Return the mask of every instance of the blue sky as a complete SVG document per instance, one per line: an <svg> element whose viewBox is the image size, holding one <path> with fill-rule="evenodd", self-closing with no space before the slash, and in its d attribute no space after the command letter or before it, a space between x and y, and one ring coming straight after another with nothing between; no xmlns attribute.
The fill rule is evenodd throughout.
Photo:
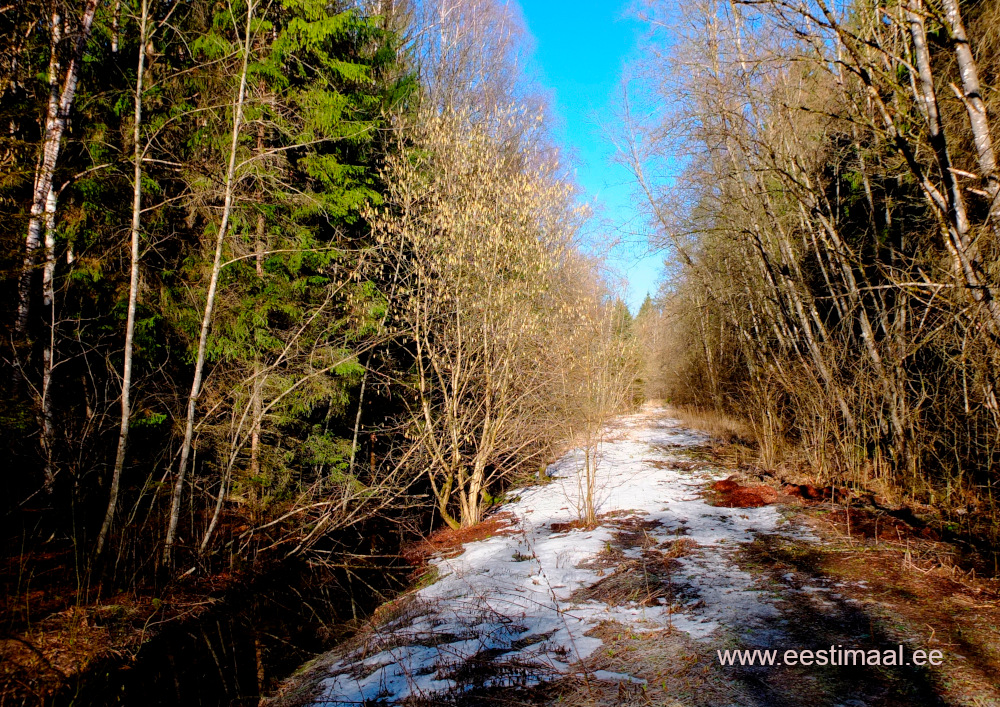
<svg viewBox="0 0 1000 707"><path fill-rule="evenodd" d="M611 163L614 147L605 132L616 124L620 103L620 84L625 64L635 53L645 27L628 12L629 0L519 0L527 27L534 40L534 58L542 86L551 92L552 107L556 114L555 136L575 168L577 181L607 220L601 231L599 240L604 243L618 242L610 252L609 263L618 276L627 279L626 301L635 313L647 293L655 294L662 256L650 253L644 236L645 222L636 205L630 174L624 167Z"/></svg>

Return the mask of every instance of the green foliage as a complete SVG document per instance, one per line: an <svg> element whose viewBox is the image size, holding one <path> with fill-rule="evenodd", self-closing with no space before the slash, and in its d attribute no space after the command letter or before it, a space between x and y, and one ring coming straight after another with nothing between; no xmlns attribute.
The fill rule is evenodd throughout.
<svg viewBox="0 0 1000 707"><path fill-rule="evenodd" d="M304 464L313 465L325 465L337 476L342 477L347 472L350 460L351 446L350 441L332 436L318 429L306 439L301 448L301 460Z"/></svg>
<svg viewBox="0 0 1000 707"><path fill-rule="evenodd" d="M164 413L156 413L145 411L141 417L137 417L130 421L130 426L136 428L149 427L153 427L163 424L167 419L167 415Z"/></svg>
<svg viewBox="0 0 1000 707"><path fill-rule="evenodd" d="M383 202L382 164L389 146L387 117L416 93L416 77L398 63L401 38L348 3L294 0L255 6L249 57L243 57L246 3L217 4L196 0L173 10L154 1L151 11L158 20L171 11L171 22L157 25L147 51L140 135L142 146L139 290L133 346L133 410L121 508L154 489L148 524L126 530L140 548L159 541L166 487L159 483L173 462L178 422L184 420L218 232L241 67L247 58L247 91L238 143L233 205L207 347L206 374L196 411L197 487L218 487L230 468L233 509L260 524L317 490L347 489L361 500L374 494L362 473L348 474L360 383L365 372L358 351L382 348L387 302L383 281L356 278L359 261L372 247L363 208ZM110 7L100 6L54 181L61 188L57 213L55 369L52 391L57 426L67 435L55 461L68 493L77 494L82 522L90 524L107 497L108 465L113 462L129 300L129 238L131 218L138 2L123 7L115 30ZM4 14L0 26L3 41L24 36L14 85L0 71L0 112L6 131L0 139L0 207L5 285L13 293L20 265L41 121L48 96L46 8L30 3ZM17 435L16 454L29 470L11 496L29 496L40 477L37 398L42 342L48 340L47 322L37 301L31 332L16 340L3 359L24 361L27 378L17 404L0 410L0 431ZM184 498L193 513L212 513L207 495ZM381 406L398 404L390 395Z"/></svg>

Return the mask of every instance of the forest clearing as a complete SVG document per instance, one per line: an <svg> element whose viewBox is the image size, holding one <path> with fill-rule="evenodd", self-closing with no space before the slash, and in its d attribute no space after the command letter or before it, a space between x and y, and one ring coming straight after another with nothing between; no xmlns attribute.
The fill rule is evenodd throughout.
<svg viewBox="0 0 1000 707"><path fill-rule="evenodd" d="M560 0L23 0L0 9L0 705L494 704L835 705L998 705L1000 547L1000 174L993 137L1000 80L1000 0L602 0L583 10ZM843 650L875 664L843 665Z"/></svg>

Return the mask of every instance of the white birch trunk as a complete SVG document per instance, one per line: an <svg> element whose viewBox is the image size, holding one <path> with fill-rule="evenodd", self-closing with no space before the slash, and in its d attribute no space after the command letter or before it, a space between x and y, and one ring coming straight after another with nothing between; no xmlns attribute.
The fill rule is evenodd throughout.
<svg viewBox="0 0 1000 707"><path fill-rule="evenodd" d="M981 174L991 201L990 208L990 217L995 229L1000 226L1000 204L997 199L1000 194L1000 181L998 181L997 164L986 107L982 95L977 64L971 50L971 46L961 16L958 0L943 0L950 32L962 81L962 91L958 93L967 110Z"/></svg>
<svg viewBox="0 0 1000 707"><path fill-rule="evenodd" d="M57 202L57 191L50 189L46 202L43 219L46 260L43 272L43 302L49 314L49 335L43 350L43 376L41 398L42 420L42 444L44 456L44 488L47 494L53 494L55 480L55 466L53 461L55 452L55 427L53 417L51 388L53 371L55 364L55 350L56 324L54 288L55 260L55 214Z"/></svg>
<svg viewBox="0 0 1000 707"><path fill-rule="evenodd" d="M81 20L79 34L63 79L61 92L59 88L61 69L58 52L62 38L63 20L57 9L51 14L52 36L48 79L50 92L40 155L36 168L24 259L19 281L19 300L16 327L18 332L23 333L27 329L30 312L32 281L39 250L42 246L46 205L50 194L68 115L74 100L80 66L99 0L87 0Z"/></svg>
<svg viewBox="0 0 1000 707"><path fill-rule="evenodd" d="M99 556L102 552L114 519L126 453L131 409L131 390L133 359L135 319L137 302L139 274L139 244L141 221L141 193L142 161L141 132L143 85L145 67L148 15L148 0L143 0L141 10L137 73L134 106L133 202L130 235L130 279L122 383L120 430L110 488L108 505L96 545L95 555Z"/></svg>
<svg viewBox="0 0 1000 707"><path fill-rule="evenodd" d="M252 22L255 3L248 3L242 65L237 99L235 105L230 153L226 176L223 212L216 240L215 254L201 327L195 369L187 407L186 424L177 476L172 494L169 521L164 544L163 565L169 569L173 561L173 547L176 540L184 484L192 447L196 409L203 379L208 339L222 264L222 255L233 203L238 146L242 123L247 84L247 71L251 45Z"/></svg>
<svg viewBox="0 0 1000 707"><path fill-rule="evenodd" d="M1000 307L993 296L991 288L983 283L979 275L981 270L978 251L970 236L970 228L964 198L952 168L947 142L940 119L931 68L930 53L927 41L922 0L910 0L907 6L907 14L919 77L917 94L928 123L931 145L936 157L947 196L946 203L947 231L946 240L957 270L962 277L974 300L987 306L995 330L1000 331Z"/></svg>

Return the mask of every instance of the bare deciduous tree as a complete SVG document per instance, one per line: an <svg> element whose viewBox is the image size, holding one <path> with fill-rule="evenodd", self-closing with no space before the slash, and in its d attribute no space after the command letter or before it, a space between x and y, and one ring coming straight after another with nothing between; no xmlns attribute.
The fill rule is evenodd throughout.
<svg viewBox="0 0 1000 707"><path fill-rule="evenodd" d="M671 28L671 48L647 94L653 122L644 126L630 119L620 147L677 266L661 300L665 359L659 369L667 393L692 404L721 407L750 419L759 433L762 457L774 464L789 437L806 447L825 473L928 499L973 495L966 471L990 456L997 421L994 377L1000 309L995 297L996 191L988 89L982 85L974 44L977 30L990 43L997 32L985 12L970 31L956 3L940 0L835 5L774 0L736 0L687 6L681 19L671 18L661 2L648 3L653 19ZM650 176L665 167L677 176L672 186L656 183ZM965 451L949 461L940 456L944 446Z"/></svg>

